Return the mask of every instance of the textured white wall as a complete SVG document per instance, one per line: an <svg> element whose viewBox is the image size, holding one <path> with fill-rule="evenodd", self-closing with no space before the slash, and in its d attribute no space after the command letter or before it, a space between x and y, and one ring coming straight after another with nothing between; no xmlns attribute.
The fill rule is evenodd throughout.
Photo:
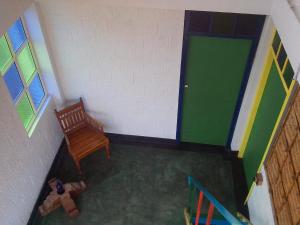
<svg viewBox="0 0 300 225"><path fill-rule="evenodd" d="M29 7L34 1L35 0L1 0L0 3L0 36L2 36L13 22L23 13L25 9Z"/></svg>
<svg viewBox="0 0 300 225"><path fill-rule="evenodd" d="M38 14L38 7L34 4L25 11L23 17L25 21L28 33L30 34L31 41L38 61L40 71L43 75L43 79L47 89L48 93L52 96L54 101L56 105L62 105L64 101L64 98L61 93L60 87L57 81L56 73L55 72L55 68L53 67L53 63L50 59L49 52L49 46L47 46L45 38L43 34L40 18Z"/></svg>
<svg viewBox="0 0 300 225"><path fill-rule="evenodd" d="M0 128L1 132L0 139L0 163L1 167L0 172L0 225L23 225L27 223L33 207L36 201L45 178L49 170L55 155L61 143L63 136L54 114L54 102L48 98L38 123L31 137L29 138L19 118L2 78L0 76ZM44 57L39 60L42 71L47 77L47 81L51 83L52 87L50 94L60 96L60 94L51 91L58 90L55 86L55 80L53 74L51 75L50 69L46 70L51 65L47 60L45 48L45 44L42 40L41 32L36 24L38 24L36 20L35 8L32 7L26 11L27 15L25 17L30 32L34 30L33 39L33 45L36 50L39 50L38 55ZM13 21L8 18L10 25ZM16 17L22 16L19 13ZM55 98L61 101L62 99Z"/></svg>
<svg viewBox="0 0 300 225"><path fill-rule="evenodd" d="M287 0L289 3L291 7L299 21L300 21L300 1L298 0Z"/></svg>
<svg viewBox="0 0 300 225"><path fill-rule="evenodd" d="M53 104L50 102L46 108L31 138L29 138L19 118L5 85L3 79L0 79L0 128L1 132L0 139L0 163L1 167L0 172L0 225L23 225L27 223L33 207L36 201L42 185L51 165L57 151L62 140L62 135L53 112Z"/></svg>
<svg viewBox="0 0 300 225"><path fill-rule="evenodd" d="M264 168L262 170L263 180L263 184L260 186L256 186L251 197L250 198L248 202L249 213L250 215L250 219L253 225L275 225L272 206L271 204L269 190L268 183L266 175Z"/></svg>
<svg viewBox="0 0 300 225"><path fill-rule="evenodd" d="M178 97L184 15L184 11L138 8L106 7L90 3L94 1L78 1L57 0L53 1L44 1L40 2L41 11L57 68L59 78L64 95L68 100L83 96L89 111L93 112L94 116L103 121L107 132L165 138L175 138L176 132Z"/></svg>

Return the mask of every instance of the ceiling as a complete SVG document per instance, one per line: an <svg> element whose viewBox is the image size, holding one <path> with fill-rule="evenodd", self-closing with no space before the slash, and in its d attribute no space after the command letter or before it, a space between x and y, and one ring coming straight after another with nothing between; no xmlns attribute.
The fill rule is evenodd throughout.
<svg viewBox="0 0 300 225"><path fill-rule="evenodd" d="M300 22L300 0L288 0L289 3L291 7L298 19Z"/></svg>
<svg viewBox="0 0 300 225"><path fill-rule="evenodd" d="M243 13L258 14L269 15L271 7L274 1L275 0L210 0L150 0L152 1L146 0L84 0L86 1L78 0L35 0L36 2L40 2L45 5L49 3L58 2L61 4L70 4L70 5L79 3L84 5L85 4L94 5L94 7L98 7L102 5L108 6L127 7L137 7L156 8L160 9L181 10L192 10L207 11L228 12Z"/></svg>

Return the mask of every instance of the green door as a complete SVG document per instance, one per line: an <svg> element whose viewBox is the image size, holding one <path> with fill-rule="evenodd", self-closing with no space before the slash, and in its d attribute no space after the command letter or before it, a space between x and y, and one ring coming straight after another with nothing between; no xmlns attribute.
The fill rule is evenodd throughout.
<svg viewBox="0 0 300 225"><path fill-rule="evenodd" d="M209 37L191 36L189 42L185 75L185 84L183 102L181 137L181 141L214 145L225 146L226 144L231 124L241 85L251 46L251 40L242 39L220 38Z"/></svg>

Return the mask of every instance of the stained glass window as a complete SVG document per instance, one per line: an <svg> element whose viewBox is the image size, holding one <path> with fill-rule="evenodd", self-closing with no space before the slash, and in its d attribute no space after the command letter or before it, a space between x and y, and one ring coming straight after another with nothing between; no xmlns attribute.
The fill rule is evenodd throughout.
<svg viewBox="0 0 300 225"><path fill-rule="evenodd" d="M279 66L282 71L285 62L287 58L287 55L283 45L282 45L280 49L279 55L278 56L278 60L277 58Z"/></svg>
<svg viewBox="0 0 300 225"><path fill-rule="evenodd" d="M286 93L290 88L291 84L293 80L294 75L294 71L290 62L283 44L279 35L277 31L276 31L274 35L272 43L272 47L274 51L275 55L273 55L274 61L277 62L278 66L279 74L286 90Z"/></svg>
<svg viewBox="0 0 300 225"><path fill-rule="evenodd" d="M3 78L4 78L4 80L8 89L13 101L16 102L16 101L24 89L23 84L16 66L17 65L13 64L11 66L5 74Z"/></svg>
<svg viewBox="0 0 300 225"><path fill-rule="evenodd" d="M12 56L6 39L4 35L0 38L0 72L3 76L3 74L7 68L9 61L13 60L12 59Z"/></svg>
<svg viewBox="0 0 300 225"><path fill-rule="evenodd" d="M18 52L17 51L26 40L26 36L24 30L21 19L18 19L9 29L7 33L11 41L12 47L14 51L14 52Z"/></svg>
<svg viewBox="0 0 300 225"><path fill-rule="evenodd" d="M259 20L263 20L263 18L264 16L253 15L249 14L239 14L238 17L239 17L237 22L236 33L239 35L256 36L259 31L257 24L259 23Z"/></svg>
<svg viewBox="0 0 300 225"><path fill-rule="evenodd" d="M211 17L210 13L206 12L191 12L190 27L190 31L195 32L200 32L205 33L209 32L210 23Z"/></svg>
<svg viewBox="0 0 300 225"><path fill-rule="evenodd" d="M29 45L27 44L21 51L19 55L17 57L19 66L23 76L26 82L28 83L29 81L36 69L35 65L31 52Z"/></svg>
<svg viewBox="0 0 300 225"><path fill-rule="evenodd" d="M46 96L45 90L43 86L37 64L33 55L33 49L31 48L31 44L26 35L25 28L22 23L22 19L18 19L0 39L0 73L7 87L7 89L15 105L17 112L24 127L29 132L31 128L34 129L32 125L41 107L41 105Z"/></svg>
<svg viewBox="0 0 300 225"><path fill-rule="evenodd" d="M36 109L38 109L45 95L43 87L38 74L36 74L31 83L29 87L29 92L34 105Z"/></svg>
<svg viewBox="0 0 300 225"><path fill-rule="evenodd" d="M233 35L236 18L236 14L222 13L215 13L213 17L212 29L212 33L216 35Z"/></svg>
<svg viewBox="0 0 300 225"><path fill-rule="evenodd" d="M276 54L277 54L280 44L281 40L279 36L278 32L276 32L272 45L273 49L275 53Z"/></svg>
<svg viewBox="0 0 300 225"><path fill-rule="evenodd" d="M294 75L294 71L290 63L289 61L285 69L283 76L288 87L289 87L292 81Z"/></svg>
<svg viewBox="0 0 300 225"><path fill-rule="evenodd" d="M17 105L17 111L21 120L22 121L25 128L28 129L28 127L31 123L34 117L34 112L32 108L31 104L26 93L25 93L20 100Z"/></svg>

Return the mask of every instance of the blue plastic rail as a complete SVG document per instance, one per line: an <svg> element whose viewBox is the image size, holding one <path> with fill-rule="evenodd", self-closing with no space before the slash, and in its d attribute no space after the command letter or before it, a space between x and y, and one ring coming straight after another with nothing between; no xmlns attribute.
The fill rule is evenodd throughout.
<svg viewBox="0 0 300 225"><path fill-rule="evenodd" d="M206 189L200 182L195 180L193 177L189 176L188 179L188 183L190 187L194 187L200 194L202 191L204 197L209 200L210 204L224 217L224 220L218 222L224 222L222 223L214 223L217 221L211 219L211 222L206 222L206 224L225 224L238 225L244 225L247 223L242 222L231 214L219 201L215 199L213 195L209 193ZM204 222L205 218L200 218L200 211L202 203L202 199L199 199L197 212L198 216L198 224L205 224ZM191 221L194 225L196 223L197 219L195 221L195 218L190 218L193 220Z"/></svg>

